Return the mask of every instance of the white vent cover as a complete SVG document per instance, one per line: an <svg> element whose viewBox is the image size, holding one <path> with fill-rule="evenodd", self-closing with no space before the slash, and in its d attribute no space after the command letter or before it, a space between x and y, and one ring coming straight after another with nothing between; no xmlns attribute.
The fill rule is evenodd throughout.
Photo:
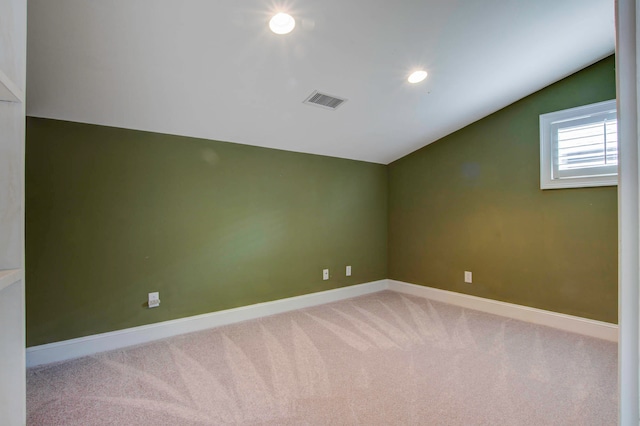
<svg viewBox="0 0 640 426"><path fill-rule="evenodd" d="M326 94L321 93L316 90L306 99L303 103L316 106L327 109L334 110L344 103L347 99L340 98Z"/></svg>

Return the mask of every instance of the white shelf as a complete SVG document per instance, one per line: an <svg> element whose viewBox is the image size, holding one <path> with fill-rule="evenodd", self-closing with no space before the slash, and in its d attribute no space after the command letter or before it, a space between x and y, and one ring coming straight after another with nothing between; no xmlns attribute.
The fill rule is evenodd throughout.
<svg viewBox="0 0 640 426"><path fill-rule="evenodd" d="M21 103L24 102L24 94L20 89L5 73L0 70L0 101L13 102Z"/></svg>
<svg viewBox="0 0 640 426"><path fill-rule="evenodd" d="M0 291L4 290L4 289L18 281L22 278L22 269L10 269L8 270L0 270Z"/></svg>

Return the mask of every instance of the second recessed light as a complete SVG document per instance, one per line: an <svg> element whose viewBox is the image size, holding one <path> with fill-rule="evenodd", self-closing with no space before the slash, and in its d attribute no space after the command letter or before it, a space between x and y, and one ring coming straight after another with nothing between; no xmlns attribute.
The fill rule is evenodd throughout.
<svg viewBox="0 0 640 426"><path fill-rule="evenodd" d="M423 70L419 70L412 73L408 78L408 82L413 84L418 83L424 80L427 76L427 72Z"/></svg>
<svg viewBox="0 0 640 426"><path fill-rule="evenodd" d="M285 13L278 13L271 18L269 25L271 31L277 34L287 34L291 32L295 27L295 20L292 16Z"/></svg>

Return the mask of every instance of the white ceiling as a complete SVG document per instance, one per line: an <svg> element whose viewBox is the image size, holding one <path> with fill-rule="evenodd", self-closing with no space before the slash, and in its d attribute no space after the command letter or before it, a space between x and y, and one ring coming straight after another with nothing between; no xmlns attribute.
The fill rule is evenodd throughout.
<svg viewBox="0 0 640 426"><path fill-rule="evenodd" d="M27 115L205 138L386 164L467 125L614 52L614 0L399 0L289 0L282 3L250 0L28 0ZM314 89L349 100L334 112L301 103ZM276 35L267 30L270 16L281 9L295 16L298 25L290 35ZM414 86L405 81L410 71L422 67L430 77Z"/></svg>

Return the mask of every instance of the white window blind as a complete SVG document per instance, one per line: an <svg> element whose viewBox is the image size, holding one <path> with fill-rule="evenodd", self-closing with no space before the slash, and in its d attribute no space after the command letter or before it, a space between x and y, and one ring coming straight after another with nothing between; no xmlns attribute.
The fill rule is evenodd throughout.
<svg viewBox="0 0 640 426"><path fill-rule="evenodd" d="M596 104L540 115L541 143L541 189L571 187L613 185L617 183L618 148L617 139L617 121L615 100Z"/></svg>

